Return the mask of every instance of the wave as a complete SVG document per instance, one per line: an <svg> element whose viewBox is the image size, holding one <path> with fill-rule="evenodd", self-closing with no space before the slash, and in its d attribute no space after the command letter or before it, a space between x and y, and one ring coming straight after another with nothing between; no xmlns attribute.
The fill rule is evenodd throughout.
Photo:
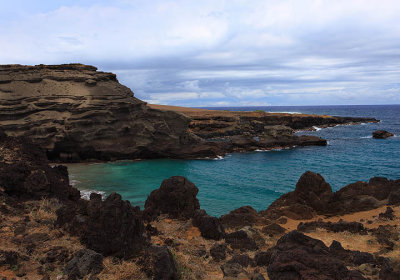
<svg viewBox="0 0 400 280"><path fill-rule="evenodd" d="M222 156L218 156L215 158L212 159L214 160L222 160L225 158Z"/></svg>
<svg viewBox="0 0 400 280"><path fill-rule="evenodd" d="M102 199L105 199L106 195L106 193L102 191L92 190L80 190L81 198L87 200L91 199L90 198L91 193L93 193L100 194L102 197Z"/></svg>
<svg viewBox="0 0 400 280"><path fill-rule="evenodd" d="M314 131L320 131L322 129L316 126L314 126L312 127L316 130Z"/></svg>
<svg viewBox="0 0 400 280"><path fill-rule="evenodd" d="M70 179L70 184L71 186L75 186L79 184L80 183L82 183L78 180L72 179L71 181ZM73 178L73 175L70 175L70 178Z"/></svg>
<svg viewBox="0 0 400 280"><path fill-rule="evenodd" d="M368 139L373 137L370 135L369 136L365 136L359 137L362 139Z"/></svg>

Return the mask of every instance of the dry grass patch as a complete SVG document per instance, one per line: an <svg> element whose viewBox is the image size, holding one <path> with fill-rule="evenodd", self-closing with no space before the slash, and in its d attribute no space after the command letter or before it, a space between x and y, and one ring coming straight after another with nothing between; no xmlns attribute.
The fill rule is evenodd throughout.
<svg viewBox="0 0 400 280"><path fill-rule="evenodd" d="M103 259L104 270L98 275L99 279L103 280L120 280L141 279L149 279L145 274L135 262L125 261L120 262L122 263L114 263L112 257L108 257Z"/></svg>

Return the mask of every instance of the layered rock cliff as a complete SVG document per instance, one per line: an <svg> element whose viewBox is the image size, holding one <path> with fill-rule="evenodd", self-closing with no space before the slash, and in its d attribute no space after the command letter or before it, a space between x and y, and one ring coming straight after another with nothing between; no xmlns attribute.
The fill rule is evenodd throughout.
<svg viewBox="0 0 400 280"><path fill-rule="evenodd" d="M189 118L179 113L162 111L149 108L145 103L134 97L132 91L118 82L115 74L97 71L96 67L77 64L68 64L64 65L40 65L36 66L4 65L0 66L0 125L9 136L26 136L47 150L49 158L67 161L78 161L92 158L107 160L115 158L191 157L204 156L215 156L216 152L210 144L202 143L201 139L188 132Z"/></svg>

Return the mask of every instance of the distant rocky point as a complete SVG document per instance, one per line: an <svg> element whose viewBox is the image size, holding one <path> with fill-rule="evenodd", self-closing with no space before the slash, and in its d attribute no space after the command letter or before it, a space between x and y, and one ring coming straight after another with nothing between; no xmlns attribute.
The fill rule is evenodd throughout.
<svg viewBox="0 0 400 280"><path fill-rule="evenodd" d="M378 130L374 132L373 133L373 138L380 139L386 139L386 138L394 136L394 134L384 130Z"/></svg>
<svg viewBox="0 0 400 280"><path fill-rule="evenodd" d="M0 65L0 125L9 136L26 136L35 143L46 149L48 158L53 161L72 162L91 160L104 160L150 158L191 158L214 157L230 152L247 151L310 145L326 145L326 140L313 136L296 136L293 131L301 129L310 129L314 126L326 127L341 124L351 124L363 122L376 122L376 119L334 117L313 115L255 112L231 112L193 109L189 108L148 105L135 97L132 91L118 82L115 74L97 71L96 67L79 64L64 64L62 65L41 65L33 66L11 65Z"/></svg>

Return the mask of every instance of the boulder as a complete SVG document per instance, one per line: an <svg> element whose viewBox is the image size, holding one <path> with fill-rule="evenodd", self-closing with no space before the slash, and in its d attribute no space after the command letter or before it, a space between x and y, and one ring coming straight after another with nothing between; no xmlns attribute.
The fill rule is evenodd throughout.
<svg viewBox="0 0 400 280"><path fill-rule="evenodd" d="M257 211L250 206L244 206L237 209L230 211L230 213L222 216L220 218L221 224L226 228L239 229L243 227L248 226L260 225L264 223L265 223L265 218L261 217L263 216L258 215Z"/></svg>
<svg viewBox="0 0 400 280"><path fill-rule="evenodd" d="M224 244L215 244L210 250L210 254L213 259L213 260L218 262L226 259L226 254L227 246Z"/></svg>
<svg viewBox="0 0 400 280"><path fill-rule="evenodd" d="M378 130L372 133L373 137L374 138L379 139L383 139L394 136L394 134L384 130Z"/></svg>
<svg viewBox="0 0 400 280"><path fill-rule="evenodd" d="M203 210L196 210L192 221L194 226L198 227L203 237L209 239L219 240L224 237L225 231L218 218L210 216Z"/></svg>
<svg viewBox="0 0 400 280"><path fill-rule="evenodd" d="M270 237L278 235L281 235L286 232L286 229L279 225L275 223L272 223L262 228L262 232L265 234L270 236Z"/></svg>
<svg viewBox="0 0 400 280"><path fill-rule="evenodd" d="M171 218L188 219L192 218L194 215L196 210L200 208L199 202L196 196L198 192L198 188L191 182L184 177L180 176L175 176L163 181L159 189L152 191L145 203L144 216L150 220L155 218L160 214L168 214Z"/></svg>
<svg viewBox="0 0 400 280"><path fill-rule="evenodd" d="M321 241L304 235L297 231L292 231L279 239L276 245L267 251L268 257L268 265L267 269L268 275L271 280L292 279L325 279L346 279L350 280L361 279L365 279L359 272L349 270L344 262L339 258L330 252L328 247Z"/></svg>
<svg viewBox="0 0 400 280"><path fill-rule="evenodd" d="M250 250L254 250L253 251L258 249L258 247L255 241L243 230L239 230L225 235L225 242L230 245L232 249L238 249L242 251Z"/></svg>
<svg viewBox="0 0 400 280"><path fill-rule="evenodd" d="M150 249L152 262L153 272L153 280L174 280L179 279L177 271L175 264L174 258L170 251L165 247L156 246L152 246Z"/></svg>
<svg viewBox="0 0 400 280"><path fill-rule="evenodd" d="M80 200L79 203L66 205L57 210L57 225L62 226L73 234L78 235L83 243L89 248L106 256L111 255L124 258L128 258L133 255L138 254L145 244L144 234L144 227L140 211L137 207L132 207L129 201L123 201L120 195L115 193L110 194L103 202L99 194L92 193L89 201Z"/></svg>
<svg viewBox="0 0 400 280"><path fill-rule="evenodd" d="M102 271L103 267L103 256L97 253L92 250L86 249L80 249L74 256L66 265L63 272L69 276L68 280L69 279L81 279L88 275L96 275Z"/></svg>

